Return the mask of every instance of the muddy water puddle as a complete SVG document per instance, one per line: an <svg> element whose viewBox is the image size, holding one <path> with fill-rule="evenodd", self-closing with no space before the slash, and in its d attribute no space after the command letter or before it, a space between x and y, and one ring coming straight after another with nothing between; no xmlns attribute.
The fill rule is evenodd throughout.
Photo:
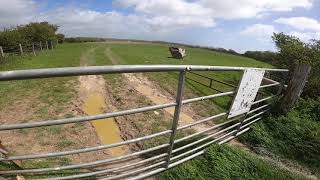
<svg viewBox="0 0 320 180"><path fill-rule="evenodd" d="M92 123L95 128L98 135L102 144L109 144L116 143L122 141L121 137L121 133L116 122L115 122L114 118L108 118L104 119L96 120L92 121ZM86 99L84 105L84 111L89 115L94 115L103 113L103 109L107 108L104 97L101 94L97 93L91 93ZM116 156L118 156L126 154L126 147L122 146L117 147L108 149L111 155Z"/></svg>

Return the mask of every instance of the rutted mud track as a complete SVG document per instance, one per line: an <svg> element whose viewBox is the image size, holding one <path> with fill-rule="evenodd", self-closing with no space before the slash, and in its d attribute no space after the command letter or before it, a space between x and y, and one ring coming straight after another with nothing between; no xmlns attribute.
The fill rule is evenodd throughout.
<svg viewBox="0 0 320 180"><path fill-rule="evenodd" d="M105 81L102 75L90 75L88 76L80 76L79 79L80 84L79 89L79 97L82 103L82 110L88 115L93 115L100 114L106 112L112 112L114 109L111 104L108 98L107 94ZM91 121L91 123L95 129L98 136L101 144L109 144L116 143L122 141L121 134L117 124L113 118L109 118L107 119L103 119ZM112 148L107 150L109 155L110 154L113 156L118 156L126 154L129 150L127 146L119 146L121 147ZM89 59L89 54L93 53L94 49L92 49L82 55L80 62L82 66L86 66Z"/></svg>
<svg viewBox="0 0 320 180"><path fill-rule="evenodd" d="M155 104L163 104L173 102L175 102L175 99L168 93L164 91L161 91L159 86L155 84L146 77L141 73L124 73L126 74L122 74L122 75L133 88L147 99L154 103ZM179 126L189 124L195 121L193 117L195 114L191 108L185 108L180 114ZM106 54L113 64L119 64L120 59L116 57L108 47L105 51ZM209 128L205 124L201 124L193 127L196 131L200 131ZM170 115L173 116L174 114L174 107L173 107L162 109L165 111Z"/></svg>

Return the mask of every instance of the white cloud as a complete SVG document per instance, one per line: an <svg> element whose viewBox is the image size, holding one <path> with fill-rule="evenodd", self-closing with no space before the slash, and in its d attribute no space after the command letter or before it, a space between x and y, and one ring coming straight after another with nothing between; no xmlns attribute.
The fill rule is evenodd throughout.
<svg viewBox="0 0 320 180"><path fill-rule="evenodd" d="M296 29L301 30L319 31L320 31L320 21L318 21L315 19L310 18L306 17L293 17L289 18L280 18L274 21L281 24L283 24L288 25Z"/></svg>
<svg viewBox="0 0 320 180"><path fill-rule="evenodd" d="M79 7L53 9L48 12L44 12L40 18L36 11L36 2L33 0L0 0L0 25L5 26L26 23L32 20L48 20L61 26L65 32L72 32L72 30L84 28L87 32L83 32L88 34L90 30L97 35L116 31L123 32L127 31L128 34L132 34L132 31L137 31L137 33L153 32L168 32L191 27L204 27L206 28L215 26L215 19L227 19L250 18L255 18L269 12L278 11L290 11L296 8L310 8L312 5L312 0L284 0L280 1L276 0L225 0L221 1L203 0L113 0L114 7L128 8L134 11L128 14L120 11L113 11L103 12L86 9L79 9Z"/></svg>
<svg viewBox="0 0 320 180"><path fill-rule="evenodd" d="M37 6L35 2L31 0L0 0L0 28L5 27L12 26L25 23L31 20L32 17L34 12L36 12L36 10Z"/></svg>
<svg viewBox="0 0 320 180"><path fill-rule="evenodd" d="M288 0L221 0L196 0L192 1L182 0L115 0L114 3L117 7L130 8L132 7L136 13L142 13L155 16L159 15L163 15L172 16L176 18L180 17L189 16L197 17L206 19L215 18L229 19L250 18L255 18L260 16L266 13L278 11L291 11L295 8L308 8L312 7L312 0L294 0L296 1Z"/></svg>
<svg viewBox="0 0 320 180"><path fill-rule="evenodd" d="M145 15L139 15L133 14L125 15L116 11L104 12L99 12L85 9L67 8L61 8L45 13L33 20L38 21L48 21L52 23L60 25L59 31L69 36L90 36L103 37L126 38L155 39L160 39L163 37L173 36L172 33L182 28L187 27L198 22L198 20L190 18L186 19L181 19L173 21L172 19L166 19L166 16L149 17ZM207 22L203 22L204 26Z"/></svg>
<svg viewBox="0 0 320 180"><path fill-rule="evenodd" d="M212 15L216 17L228 19L251 18L258 17L266 13L277 11L291 11L295 8L301 7L302 8L310 8L312 5L312 0L294 0L296 1L288 0L223 0L219 1L209 0L200 0L203 5L212 9Z"/></svg>
<svg viewBox="0 0 320 180"><path fill-rule="evenodd" d="M250 26L249 26L244 29L244 30L240 32L240 34L248 36L256 37L257 39L265 41L268 40L270 40L273 33L277 31L276 30L272 25L260 24L255 24Z"/></svg>
<svg viewBox="0 0 320 180"><path fill-rule="evenodd" d="M291 31L293 32L289 32L288 34L299 38L301 40L305 42L309 42L312 39L320 39L320 33L318 32L303 32Z"/></svg>
<svg viewBox="0 0 320 180"><path fill-rule="evenodd" d="M127 38L139 35L141 33L146 33L150 28L144 17L139 17L135 15L124 15L120 13L112 11L108 12L100 12L89 10L84 9L64 8L61 8L45 13L35 20L42 21L48 21L52 23L60 25L60 32L64 33L68 36L89 36L112 37L122 37Z"/></svg>
<svg viewBox="0 0 320 180"><path fill-rule="evenodd" d="M183 26L181 27L189 26L208 27L212 27L215 25L214 20L211 13L211 9L207 8L203 6L198 2L190 2L183 0L117 0L113 2L116 7L129 8L133 8L137 15L143 15L149 17L149 23L156 26L166 27L171 26Z"/></svg>
<svg viewBox="0 0 320 180"><path fill-rule="evenodd" d="M56 24L60 26L60 32L64 33L69 36L88 36L105 37L126 38L149 39L175 41L186 42L193 38L186 38L184 33L178 34L179 30L183 30L187 28L208 28L216 26L216 20L221 20L251 18L256 18L270 13L284 11L291 11L296 8L308 8L312 7L313 0L220 0L114 0L114 11L98 11L82 8L74 4L70 6L50 9L39 14L39 11L44 9L39 8L39 1L33 0L0 0L0 28L32 21L48 21ZM274 27L270 25L260 24L255 24L243 30L240 34L248 36L253 36L260 40L269 40L272 33L276 31ZM306 26L310 30L310 25Z"/></svg>

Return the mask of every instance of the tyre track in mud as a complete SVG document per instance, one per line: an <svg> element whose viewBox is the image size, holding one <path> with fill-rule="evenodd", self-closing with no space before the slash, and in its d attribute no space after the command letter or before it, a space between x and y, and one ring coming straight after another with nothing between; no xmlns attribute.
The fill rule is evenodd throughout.
<svg viewBox="0 0 320 180"><path fill-rule="evenodd" d="M90 75L86 76L79 76L78 81L79 79L79 97L82 103L82 111L88 115L93 115L102 113L107 112L112 112L114 109L111 104L108 98L106 88L106 84L104 79L102 75ZM114 118L106 118L108 119L103 119L92 121L91 122L96 131L96 133L100 140L100 144L109 144L116 143L122 141L121 134L116 122L115 122ZM129 151L127 146L121 146L115 148L107 149L109 155L116 156L124 155ZM95 48L92 48L83 54L80 60L80 66L87 66L89 61L93 61L92 58L90 60L90 54L94 53Z"/></svg>
<svg viewBox="0 0 320 180"><path fill-rule="evenodd" d="M155 84L146 77L141 73L126 73L122 75L133 88L144 96L149 100L155 104L163 104L173 102L175 102L175 99L167 93L159 89L156 84ZM195 114L191 108L186 108L188 109L183 109L180 114L179 125L181 126L189 124L195 121L193 117L194 113ZM119 58L115 56L109 48L106 48L105 53L112 63L113 64L119 64ZM206 129L210 126L208 126L204 124L200 124L193 127L193 129L197 131L201 131ZM169 114L173 117L174 113L174 107L169 107L171 108L166 108L162 110Z"/></svg>

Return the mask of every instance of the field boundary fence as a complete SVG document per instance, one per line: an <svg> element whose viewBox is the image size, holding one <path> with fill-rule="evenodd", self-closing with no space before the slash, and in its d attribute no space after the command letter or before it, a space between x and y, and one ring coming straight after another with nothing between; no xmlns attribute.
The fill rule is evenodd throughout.
<svg viewBox="0 0 320 180"><path fill-rule="evenodd" d="M32 175L43 174L68 170L78 170L76 174L65 174L59 177L46 177L41 179L46 179L57 180L94 177L104 179L143 179L157 174L167 170L203 154L206 152L206 148L213 144L222 144L227 142L250 130L250 126L263 118L270 108L272 104L272 99L278 97L285 89L284 83L278 82L264 77L263 82L257 86L258 90L269 88L275 88L272 94L257 98L252 102L249 111L236 117L228 118L229 110L202 119L198 119L191 123L183 125L179 124L181 108L185 105L201 101L207 101L220 97L233 95L237 94L238 89L233 91L221 92L214 94L186 99L184 97L184 89L186 85L186 75L199 72L222 71L231 71L244 72L250 70L264 71L267 72L287 73L288 69L255 68L239 67L217 66L177 65L116 65L114 66L99 66L56 68L27 70L8 71L0 72L0 81L8 81L71 76L96 75L130 73L137 73L152 72L156 73L165 72L177 72L178 83L175 101L164 104L159 104L94 115L48 120L35 121L16 124L0 124L0 131L10 131L18 129L24 129L58 125L88 121L128 115L163 109L170 107L175 107L174 115L172 119L172 126L166 130L136 138L126 140L112 144L108 144L64 151L36 154L27 151L25 155L6 155L0 158L0 162L19 161L23 161L33 159L51 158L96 151L108 149L152 139L164 136L168 137L168 142L145 149L139 150L123 155L95 161L52 167L20 169L0 170L0 175L7 177L15 175ZM176 133L211 121L215 122L206 129L195 132L179 138ZM107 167L103 169L94 169L102 166ZM221 82L229 85L236 86L227 82ZM209 80L214 79L206 76ZM125 166L122 162L126 162Z"/></svg>
<svg viewBox="0 0 320 180"><path fill-rule="evenodd" d="M0 60L1 58L3 59L7 58L11 56L22 56L27 54L35 56L37 55L37 53L47 50L51 50L55 48L58 44L58 42L56 41L41 41L37 42L34 42L26 44L23 44L19 43L14 45L6 46L0 46Z"/></svg>

